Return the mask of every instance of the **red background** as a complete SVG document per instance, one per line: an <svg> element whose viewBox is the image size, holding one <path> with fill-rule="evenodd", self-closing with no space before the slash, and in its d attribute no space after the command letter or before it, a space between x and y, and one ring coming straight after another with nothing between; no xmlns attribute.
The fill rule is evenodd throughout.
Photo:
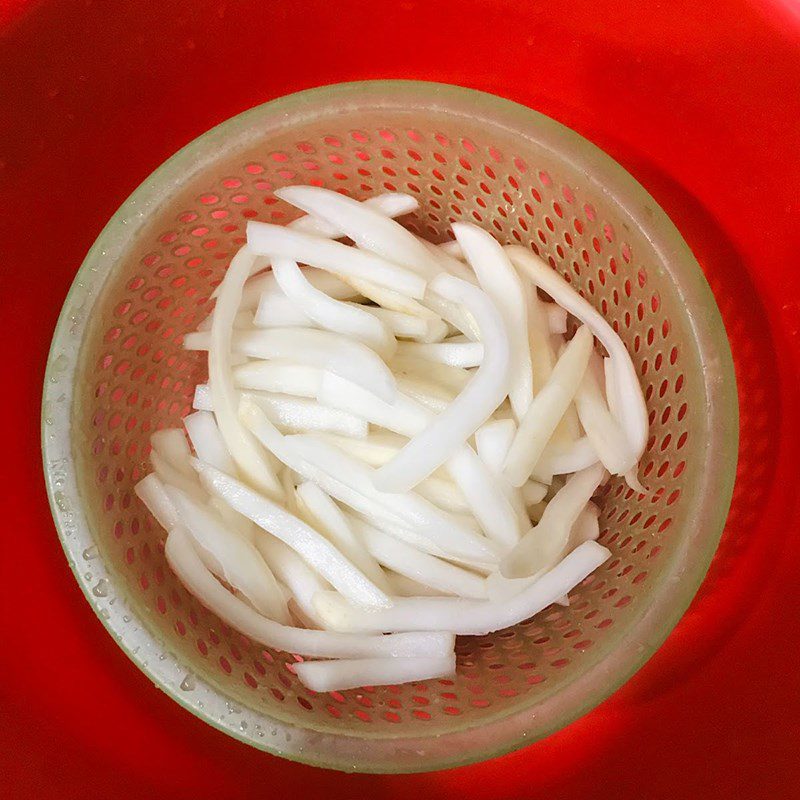
<svg viewBox="0 0 800 800"><path fill-rule="evenodd" d="M798 668L800 515L797 502L798 382L800 311L800 7L792 0L708 0L626 3L609 0L461 0L457 2L320 0L76 2L0 0L0 319L4 374L0 468L4 547L0 561L0 794L9 798L269 797L384 798L437 795L442 798L584 798L603 793L640 798L788 797L800 792L800 682ZM389 777L348 776L284 762L241 745L200 722L152 687L103 632L68 571L47 507L39 457L39 399L47 346L62 300L84 254L108 217L145 176L175 150L214 124L256 103L312 85L376 77L405 77L457 83L504 95L552 116L587 136L622 162L656 197L683 231L712 283L732 338L742 404L742 450L736 496L721 550L695 603L668 642L629 684L594 712L541 744L482 765L429 775Z"/></svg>

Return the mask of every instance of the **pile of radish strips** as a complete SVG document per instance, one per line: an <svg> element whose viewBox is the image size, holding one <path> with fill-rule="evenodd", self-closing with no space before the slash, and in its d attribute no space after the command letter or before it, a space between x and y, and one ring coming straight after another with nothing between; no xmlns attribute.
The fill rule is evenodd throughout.
<svg viewBox="0 0 800 800"><path fill-rule="evenodd" d="M640 385L625 346L600 314L551 268L523 246L501 246L490 234L469 223L453 223L454 242L436 246L412 234L394 219L418 208L414 197L387 193L361 202L321 188L293 185L275 194L306 214L287 226L249 221L246 245L236 254L215 294L215 308L184 346L208 352L208 382L198 386L184 429L159 430L152 437L152 472L136 486L137 494L168 533L164 553L172 569L189 591L225 622L257 643L304 657L294 668L301 683L319 692L448 676L455 672L454 636L486 634L521 622L554 603L568 604L568 593L611 555L597 540L599 508L590 499L611 473L643 493L635 472L647 439L648 421Z"/></svg>

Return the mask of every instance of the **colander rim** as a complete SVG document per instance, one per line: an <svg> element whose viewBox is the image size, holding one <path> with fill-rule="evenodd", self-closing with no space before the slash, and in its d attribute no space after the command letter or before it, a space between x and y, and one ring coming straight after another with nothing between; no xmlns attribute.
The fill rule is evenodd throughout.
<svg viewBox="0 0 800 800"><path fill-rule="evenodd" d="M111 217L88 252L68 292L57 323L48 356L44 382L41 421L43 463L48 498L61 544L78 584L98 618L129 658L165 693L196 716L233 737L271 753L307 764L343 770L378 773L428 771L478 762L509 752L561 729L602 702L627 681L661 645L685 611L700 586L722 534L733 490L738 450L738 405L732 355L719 310L702 270L675 226L646 190L623 167L581 135L537 111L489 93L441 83L400 80L381 80L332 84L290 94L253 107L225 121L191 141L150 174ZM171 193L214 159L216 142L239 148L263 134L267 120L274 126L282 115L312 116L331 104L397 108L411 95L425 99L427 110L446 110L461 106L538 143L555 138L568 143L572 162L585 168L595 186L612 198L617 187L635 200L636 216L626 204L625 213L643 231L667 264L680 267L682 287L696 335L714 355L713 379L704 375L718 420L706 447L721 467L706 474L693 517L702 534L682 537L649 605L612 640L616 647L593 662L565 691L580 697L533 735L529 736L530 706L482 724L479 741L491 740L491 732L501 732L496 741L476 747L468 739L479 730L471 727L438 736L435 754L394 770L389 752L398 742L407 748L430 745L429 736L387 738L311 733L306 729L258 714L278 733L260 740L237 725L233 714L220 717L210 702L199 708L198 697L226 700L219 690L198 680L202 692L187 693L179 687L187 671L164 643L119 597L115 609L94 591L101 580L113 580L113 569L93 560L90 579L83 555L93 542L89 523L82 509L72 455L70 428L74 383L89 313L128 238ZM351 740L363 748L376 745L386 749L381 762L358 762L359 750L348 746L319 758L310 745L322 739ZM716 497L714 503L702 502L704 497ZM681 580L668 580L679 571Z"/></svg>

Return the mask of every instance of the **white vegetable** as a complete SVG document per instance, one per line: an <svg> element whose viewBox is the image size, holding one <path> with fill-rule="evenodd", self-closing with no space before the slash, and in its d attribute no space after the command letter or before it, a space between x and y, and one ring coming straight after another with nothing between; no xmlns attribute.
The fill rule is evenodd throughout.
<svg viewBox="0 0 800 800"><path fill-rule="evenodd" d="M237 333L234 338L234 345L237 351L254 358L290 360L306 365L326 370L345 378L371 391L386 401L391 402L397 392L393 375L384 362L371 350L361 343L328 331L309 329L277 329L257 330Z"/></svg>
<svg viewBox="0 0 800 800"><path fill-rule="evenodd" d="M382 565L398 573L435 589L460 596L480 599L486 597L485 580L479 576L453 564L423 552L404 542L360 520L353 520L370 554Z"/></svg>
<svg viewBox="0 0 800 800"><path fill-rule="evenodd" d="M549 329L551 334L564 335L567 331L567 311L555 303L546 303L545 305Z"/></svg>
<svg viewBox="0 0 800 800"><path fill-rule="evenodd" d="M422 342L435 342L440 341L448 335L448 325L442 320L434 316L420 316L384 308L378 306L358 305L366 312L374 316L386 325L395 337L399 338L412 339Z"/></svg>
<svg viewBox="0 0 800 800"><path fill-rule="evenodd" d="M350 300L358 297L359 292L343 280L327 271L308 266L300 267L308 279L314 286L329 296L341 300ZM240 306L241 310L252 310L257 308L265 294L285 297L276 284L275 276L269 271L249 278L245 285Z"/></svg>
<svg viewBox="0 0 800 800"><path fill-rule="evenodd" d="M648 431L647 411L636 371L624 344L605 319L556 272L528 250L519 246L508 246L506 251L514 264L567 311L587 325L604 346L613 360L615 381L612 389L614 396L613 403L618 412L617 420L625 431L636 458L640 458L646 446Z"/></svg>
<svg viewBox="0 0 800 800"><path fill-rule="evenodd" d="M531 474L556 427L577 392L592 350L593 339L589 328L583 325L576 333L551 373L546 383L535 397L522 420L507 455L503 472L514 487L522 486Z"/></svg>
<svg viewBox="0 0 800 800"><path fill-rule="evenodd" d="M387 569L385 573L392 587L394 595L402 597L423 596L440 596L449 594L424 585L404 575L399 574Z"/></svg>
<svg viewBox="0 0 800 800"><path fill-rule="evenodd" d="M602 372L602 363L600 357L595 353L586 370L575 398L579 418L589 440L604 466L613 474L624 475L635 467L638 459L630 448L630 444L624 432L611 413L603 397L598 378Z"/></svg>
<svg viewBox="0 0 800 800"><path fill-rule="evenodd" d="M150 442L153 449L162 459L179 471L193 478L190 460L192 454L183 431L177 428L158 430L151 435Z"/></svg>
<svg viewBox="0 0 800 800"><path fill-rule="evenodd" d="M507 394L510 362L510 347L504 323L499 313L484 292L468 283L448 275L439 275L431 285L447 299L464 305L478 322L484 347L484 357L480 367L464 389L453 401L450 406L404 447L393 460L379 469L375 476L376 486L386 491L403 491L411 488L442 464L485 422Z"/></svg>
<svg viewBox="0 0 800 800"><path fill-rule="evenodd" d="M517 419L521 419L530 405L533 395L532 370L528 336L527 308L520 278L502 247L492 235L472 224L454 223L452 227L465 257L477 276L480 286L487 293L502 316L507 327L511 353L511 375L509 392L512 408Z"/></svg>
<svg viewBox="0 0 800 800"><path fill-rule="evenodd" d="M293 549L314 569L344 596L364 605L377 606L391 605L391 599L369 580L324 537L301 520L275 503L259 495L231 477L202 462L195 462L201 480L208 490L227 502L240 513L252 520L258 526L283 541Z"/></svg>
<svg viewBox="0 0 800 800"><path fill-rule="evenodd" d="M532 480L528 480L521 488L523 498L526 505L531 506L536 504L545 499L548 487L544 484Z"/></svg>
<svg viewBox="0 0 800 800"><path fill-rule="evenodd" d="M266 616L279 622L289 623L289 616L285 601L273 574L251 542L225 527L220 519L208 509L196 503L187 495L176 489L168 489L168 494L178 513L179 525L188 532L197 546L208 557L203 559L212 571L247 598L255 609Z"/></svg>
<svg viewBox="0 0 800 800"><path fill-rule="evenodd" d="M575 547L586 541L596 541L599 537L600 532L599 521L599 517L600 509L590 501L579 515L573 526L570 536L570 547Z"/></svg>
<svg viewBox="0 0 800 800"><path fill-rule="evenodd" d="M178 520L177 512L166 492L163 484L156 474L151 473L139 481L134 487L134 491L160 525L168 532L177 524Z"/></svg>
<svg viewBox="0 0 800 800"><path fill-rule="evenodd" d="M224 588L207 569L195 552L186 533L178 527L172 530L167 538L165 553L171 568L188 590L223 621L253 640L282 651L320 658L435 657L451 655L455 637L449 633L394 634L383 636L370 636L343 634L326 631L305 630L282 625L264 617Z"/></svg>
<svg viewBox="0 0 800 800"><path fill-rule="evenodd" d="M238 388L243 389L258 390L301 397L316 398L321 384L324 371L319 368L277 359L268 361L252 361L234 369L234 380Z"/></svg>
<svg viewBox="0 0 800 800"><path fill-rule="evenodd" d="M409 631L428 630L451 631L458 635L482 635L514 625L536 614L568 593L610 557L610 551L594 542L585 542L564 558L561 562L517 594L501 602L445 597L397 597L392 608L369 611L352 605L335 593L323 592L315 596L314 604L319 614L333 630L353 632Z"/></svg>
<svg viewBox="0 0 800 800"><path fill-rule="evenodd" d="M311 690L319 692L342 690L364 686L392 685L405 682L425 680L455 675L456 665L455 653L450 655L431 658L414 658L346 659L331 661L306 661L295 665L294 670L301 682Z"/></svg>
<svg viewBox="0 0 800 800"><path fill-rule="evenodd" d="M476 450L479 456L489 469L495 473L500 474L509 449L516 433L517 427L513 420L508 419L491 420L480 427L475 433Z"/></svg>
<svg viewBox="0 0 800 800"><path fill-rule="evenodd" d="M253 326L261 328L288 327L315 327L314 321L283 293L271 291L265 291L261 296L253 321ZM359 307L358 303L353 305ZM301 273L305 274L302 268Z"/></svg>
<svg viewBox="0 0 800 800"><path fill-rule="evenodd" d="M483 345L479 342L454 343L445 341L436 343L406 342L398 342L397 351L399 355L453 366L467 368L479 366L483 359Z"/></svg>
<svg viewBox="0 0 800 800"><path fill-rule="evenodd" d="M441 269L438 261L412 234L392 219L362 203L333 191L313 186L288 186L275 191L276 196L330 224L334 228L350 238L361 248L374 253L392 262L406 267L427 278L433 278Z"/></svg>
<svg viewBox="0 0 800 800"><path fill-rule="evenodd" d="M300 484L297 489L298 498L319 530L327 536L334 546L377 586L387 594L391 594L391 588L379 565L366 549L362 540L353 530L349 521L337 504L316 484L307 481Z"/></svg>
<svg viewBox="0 0 800 800"><path fill-rule="evenodd" d="M407 194L388 192L361 201L360 205L386 217L396 217L408 214L418 209L419 203L415 198ZM335 239L347 235L345 231L330 222L332 221L311 214L296 219L288 225L293 229L323 237ZM280 190L275 194L280 196L280 192L285 190ZM289 198L285 197L288 202L292 202Z"/></svg>
<svg viewBox="0 0 800 800"><path fill-rule="evenodd" d="M514 578L529 576L543 569L549 569L562 557L569 544L570 534L578 517L604 478L605 472L601 464L597 464L570 477L563 488L549 502L539 523L527 533L501 563L501 570L504 576Z"/></svg>
<svg viewBox="0 0 800 800"><path fill-rule="evenodd" d="M208 411L198 411L185 417L183 422L195 452L198 458L229 474L235 474L236 469L220 432L213 414ZM191 466L187 461L187 464L191 470Z"/></svg>
<svg viewBox="0 0 800 800"><path fill-rule="evenodd" d="M247 393L264 411L269 419L276 425L288 432L315 431L330 432L352 437L362 437L367 435L368 427L365 421L345 411L325 406L311 399L270 393L255 393Z"/></svg>
<svg viewBox="0 0 800 800"><path fill-rule="evenodd" d="M285 227L251 220L247 224L247 239L249 248L255 253L265 255L273 259L288 258L327 270L340 276L366 280L409 297L418 299L424 297L426 281L415 273L373 254L333 241L304 233Z"/></svg>
<svg viewBox="0 0 800 800"><path fill-rule="evenodd" d="M596 451L588 438L584 436L572 443L565 446L552 439L545 448L539 461L533 472L533 477L549 483L553 475L562 475L579 471L594 464L599 460Z"/></svg>
<svg viewBox="0 0 800 800"><path fill-rule="evenodd" d="M328 296L313 286L303 274L296 262L289 259L275 259L273 263L273 272L279 286L289 300L316 324L323 328L343 335L361 342L384 358L391 358L398 344L390 331L378 318L368 313L359 306L342 302Z"/></svg>
<svg viewBox="0 0 800 800"><path fill-rule="evenodd" d="M222 282L214 313L211 331L211 341L208 358L211 401L218 426L228 451L243 477L252 485L268 495L279 497L281 493L280 486L268 460L264 458L251 436L240 424L238 418L238 398L234 387L230 364L233 332L232 323L236 315L241 298L243 285L256 256L246 247L242 247L234 257Z"/></svg>

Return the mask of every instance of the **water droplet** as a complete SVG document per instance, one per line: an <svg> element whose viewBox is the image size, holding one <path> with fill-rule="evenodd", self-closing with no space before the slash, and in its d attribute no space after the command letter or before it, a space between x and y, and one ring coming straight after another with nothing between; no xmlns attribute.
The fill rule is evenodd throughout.
<svg viewBox="0 0 800 800"><path fill-rule="evenodd" d="M241 713L241 708L235 705L228 701L226 701L226 708L229 714L236 714Z"/></svg>
<svg viewBox="0 0 800 800"><path fill-rule="evenodd" d="M270 735L273 736L277 736L278 732L278 730L276 727L272 727L270 730Z"/></svg>
<svg viewBox="0 0 800 800"><path fill-rule="evenodd" d="M90 560L96 558L98 555L98 550L96 546L92 545L84 550L82 553L82 557L86 560Z"/></svg>
<svg viewBox="0 0 800 800"><path fill-rule="evenodd" d="M194 677L191 673L187 673L184 677L182 683L181 681L180 688L184 691L193 691L196 687L196 685Z"/></svg>
<svg viewBox="0 0 800 800"><path fill-rule="evenodd" d="M85 580L89 581L92 577L92 573L90 572L88 572L84 574L84 576Z"/></svg>
<svg viewBox="0 0 800 800"><path fill-rule="evenodd" d="M106 620L110 618L110 613L108 609L106 608L102 608L99 613L102 618Z"/></svg>
<svg viewBox="0 0 800 800"><path fill-rule="evenodd" d="M239 726L242 731L246 731L248 727L247 722L243 720L240 722L240 726Z"/></svg>
<svg viewBox="0 0 800 800"><path fill-rule="evenodd" d="M54 498L57 506L60 511L64 512L70 512L70 503L66 495L62 492L59 491L55 493Z"/></svg>
<svg viewBox="0 0 800 800"><path fill-rule="evenodd" d="M131 621L131 617L128 615L123 615L122 619L124 623L128 623Z"/></svg>

